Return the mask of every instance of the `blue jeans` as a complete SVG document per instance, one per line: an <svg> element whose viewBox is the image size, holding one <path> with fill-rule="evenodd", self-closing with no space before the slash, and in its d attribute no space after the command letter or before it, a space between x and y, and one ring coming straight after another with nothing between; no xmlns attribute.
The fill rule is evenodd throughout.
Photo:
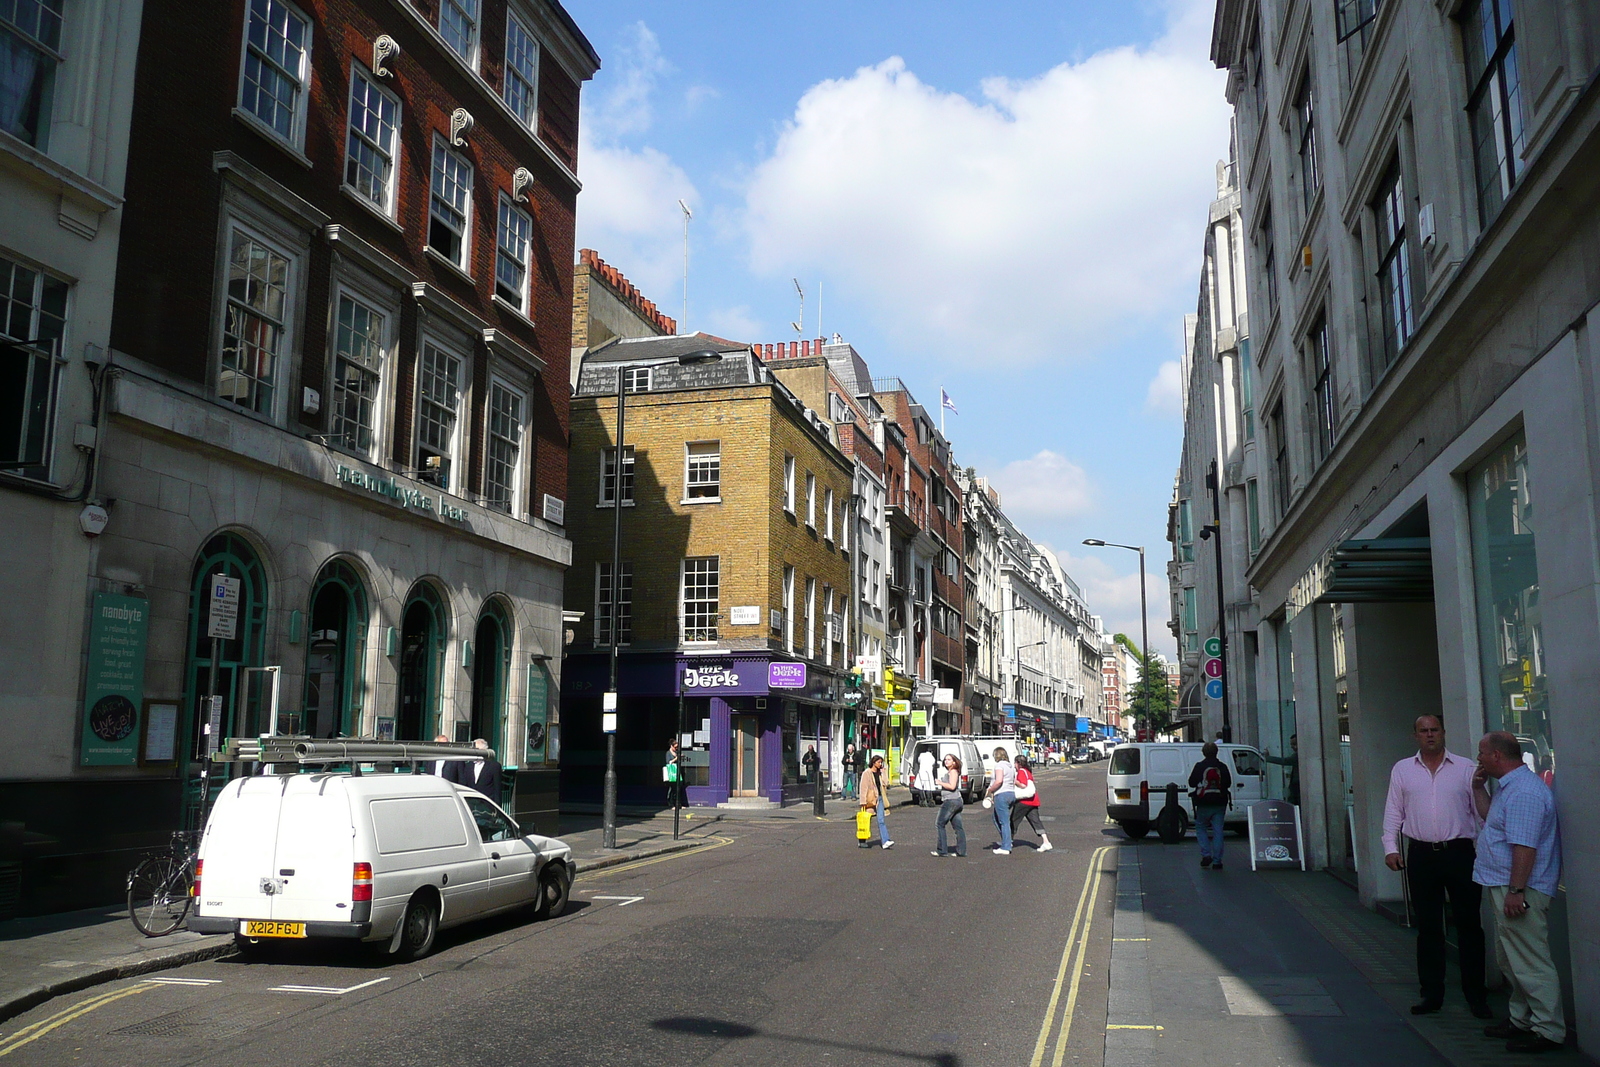
<svg viewBox="0 0 1600 1067"><path fill-rule="evenodd" d="M858 775L854 770L846 769L843 776L843 797L847 799L855 798L857 795Z"/></svg>
<svg viewBox="0 0 1600 1067"><path fill-rule="evenodd" d="M958 798L942 802L937 821L938 843L938 851L941 855L949 853L947 839L946 824L953 825L956 835L956 855L965 856L967 852L967 840L961 815L964 806L962 801Z"/></svg>
<svg viewBox="0 0 1600 1067"><path fill-rule="evenodd" d="M1012 805L1015 801L1015 793L1009 791L996 794L994 798L993 815L1000 832L1000 846L1002 850L1010 852L1013 842L1011 829L1010 810Z"/></svg>
<svg viewBox="0 0 1600 1067"><path fill-rule="evenodd" d="M1202 857L1209 859L1214 863L1221 863L1223 856L1224 820L1227 807L1220 805L1195 806L1195 828L1201 851Z"/></svg>
<svg viewBox="0 0 1600 1067"><path fill-rule="evenodd" d="M883 795L880 793L877 799L876 810L880 834L880 841L883 846L892 843L887 827L885 805Z"/></svg>

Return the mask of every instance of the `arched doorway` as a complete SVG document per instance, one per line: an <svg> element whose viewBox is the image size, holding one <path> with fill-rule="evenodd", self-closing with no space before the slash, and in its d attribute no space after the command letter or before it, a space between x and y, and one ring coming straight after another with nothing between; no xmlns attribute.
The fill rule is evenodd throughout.
<svg viewBox="0 0 1600 1067"><path fill-rule="evenodd" d="M447 639L444 607L432 584L425 581L417 584L408 598L402 613L396 723L396 740L431 740L437 730L439 681L443 650Z"/></svg>
<svg viewBox="0 0 1600 1067"><path fill-rule="evenodd" d="M343 560L332 560L324 566L314 584L311 595L302 732L320 738L356 735L360 729L364 695L363 672L368 611L365 589L356 570Z"/></svg>
<svg viewBox="0 0 1600 1067"><path fill-rule="evenodd" d="M485 606L476 629L473 647L473 679L471 717L472 737L486 739L492 748L501 751L511 645L509 620L499 601L492 600ZM499 754L503 763L507 759L502 750Z"/></svg>
<svg viewBox="0 0 1600 1067"><path fill-rule="evenodd" d="M192 574L185 679L185 705L190 711L186 728L190 736L189 751L202 758L206 750L204 727L209 718L207 697L219 693L222 701L218 742L236 731L245 736L271 730L273 724L250 721L235 724L235 712L242 668L263 665L267 586L264 568L252 545L237 533L221 533L208 540L197 557ZM207 595L211 576L218 574L241 580L236 638L214 642L209 635L211 598ZM251 707L254 716L259 703Z"/></svg>

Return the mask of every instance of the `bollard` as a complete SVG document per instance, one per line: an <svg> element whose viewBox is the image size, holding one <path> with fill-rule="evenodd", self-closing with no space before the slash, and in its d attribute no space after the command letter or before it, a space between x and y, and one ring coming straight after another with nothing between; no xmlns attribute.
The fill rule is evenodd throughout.
<svg viewBox="0 0 1600 1067"><path fill-rule="evenodd" d="M814 776L815 781L814 796L814 815L821 817L825 814L825 790L824 777L819 768Z"/></svg>
<svg viewBox="0 0 1600 1067"><path fill-rule="evenodd" d="M1183 840L1183 813L1178 801L1178 783L1168 783L1165 788L1166 801L1156 820L1156 826L1160 840L1166 844L1176 844Z"/></svg>

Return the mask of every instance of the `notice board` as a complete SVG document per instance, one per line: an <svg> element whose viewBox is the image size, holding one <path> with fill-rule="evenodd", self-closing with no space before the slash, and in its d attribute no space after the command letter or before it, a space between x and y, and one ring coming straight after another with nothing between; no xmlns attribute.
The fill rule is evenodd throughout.
<svg viewBox="0 0 1600 1067"><path fill-rule="evenodd" d="M1252 805L1247 809L1252 869L1307 869L1299 811L1299 807L1282 800L1267 800Z"/></svg>
<svg viewBox="0 0 1600 1067"><path fill-rule="evenodd" d="M82 766L129 766L138 764L145 658L150 605L146 599L98 592L92 600L80 751Z"/></svg>

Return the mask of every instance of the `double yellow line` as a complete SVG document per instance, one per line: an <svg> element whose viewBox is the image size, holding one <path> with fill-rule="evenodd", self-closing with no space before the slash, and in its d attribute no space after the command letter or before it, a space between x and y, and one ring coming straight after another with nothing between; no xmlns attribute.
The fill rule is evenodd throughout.
<svg viewBox="0 0 1600 1067"><path fill-rule="evenodd" d="M1057 1025L1057 1007L1061 1004L1063 987L1067 993L1059 1018L1059 1028L1050 1067L1061 1067L1066 1052L1081 981L1093 918L1094 906L1102 876L1102 861L1106 854L1119 846L1107 845L1096 849L1090 859L1051 995L1029 1067L1041 1067L1049 1040ZM1070 969L1070 983L1066 980Z"/></svg>
<svg viewBox="0 0 1600 1067"><path fill-rule="evenodd" d="M23 1028L8 1036L0 1039L0 1058L5 1056L56 1029L111 1002L155 988L155 983L143 982L139 984L97 995Z"/></svg>

